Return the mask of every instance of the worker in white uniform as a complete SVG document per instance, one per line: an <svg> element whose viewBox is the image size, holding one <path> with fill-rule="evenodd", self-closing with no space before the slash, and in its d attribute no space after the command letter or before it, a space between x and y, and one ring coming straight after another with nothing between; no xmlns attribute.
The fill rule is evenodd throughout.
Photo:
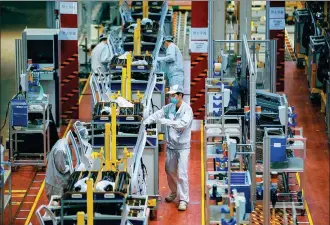
<svg viewBox="0 0 330 225"><path fill-rule="evenodd" d="M167 77L169 83L169 87L173 86L173 85L177 84L183 87L184 87L184 75L183 58L182 54L180 50L173 42L173 41L172 37L165 37L163 43L163 45L166 49L166 55L163 57L158 57L157 61L160 62L165 62L165 73Z"/></svg>
<svg viewBox="0 0 330 225"><path fill-rule="evenodd" d="M168 202L173 202L178 197L179 202L178 211L185 211L189 200L188 166L188 160L190 151L191 129L193 117L191 106L183 101L183 87L179 85L175 85L171 87L169 92L166 93L170 95L170 101L171 103L163 107L159 110L145 119L143 123L147 125L155 123L159 123L166 126L166 158L165 169L166 171L168 184L171 192L165 199Z"/></svg>
<svg viewBox="0 0 330 225"><path fill-rule="evenodd" d="M96 75L98 75L100 69L100 72L105 73L108 71L108 65L113 57L113 52L111 46L109 46L107 41L107 37L105 34L101 34L100 37L100 43L92 50L91 57L91 62L92 72Z"/></svg>
<svg viewBox="0 0 330 225"><path fill-rule="evenodd" d="M47 156L47 161L48 161L45 181L46 185L46 195L50 201L52 195L57 195L61 196L63 194L63 190L67 184L69 179L70 174L70 170L69 163L70 157L67 153L66 147L67 141L63 138L57 141L53 147L51 151Z"/></svg>

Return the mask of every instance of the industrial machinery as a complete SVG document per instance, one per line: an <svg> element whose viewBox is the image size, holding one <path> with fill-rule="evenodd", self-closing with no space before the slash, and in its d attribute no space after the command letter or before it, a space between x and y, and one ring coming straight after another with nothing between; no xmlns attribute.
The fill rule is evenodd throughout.
<svg viewBox="0 0 330 225"><path fill-rule="evenodd" d="M71 175L67 190L63 196L53 196L47 207L44 206L39 208L36 213L42 225L52 224L53 219L60 224L76 224L77 217L77 213L82 212L87 212L87 222L89 222L91 216L95 224L105 224L110 222L112 224L126 224L126 220L130 222L129 224L147 224L148 218L148 211L147 206L148 200L148 196L141 196L127 195L129 184L129 176L127 172L119 171L121 172L91 171L84 172L76 172ZM78 180L88 180L84 191L79 186L73 187L80 181ZM99 187L102 182L110 182L105 188L100 190ZM43 208L47 208L48 212L41 216L40 211ZM90 215L90 207L92 211Z"/></svg>
<svg viewBox="0 0 330 225"><path fill-rule="evenodd" d="M129 154L126 148L121 159L117 159L117 150L116 146L107 144L110 139L116 136L112 129L110 134L110 124L107 124L105 137L106 141L104 155L102 148L99 154L93 151L88 158L89 163L92 155L98 155L101 160L98 166L94 165L98 161L94 160L92 164L93 169L87 171L87 166L81 172L81 164L85 164L81 158L83 154L86 158L89 150L86 151L86 143L84 143L87 138L88 134L84 128L85 123L77 122L74 125L80 144L79 149L70 130L67 136L71 140L67 142L67 148L69 157L71 176L62 196L52 196L48 206L43 206L38 209L36 213L41 224L47 224L56 221L61 224L72 224L76 222L78 212L87 212L87 222L92 217L95 224L102 224L111 222L111 224L126 224L126 220L133 224L147 224L149 211L148 206L148 196L146 196L146 169L143 163L142 156L146 141L146 135L145 128L140 129L141 133L132 154ZM71 154L70 141L75 153L75 157ZM75 167L73 169L73 157L77 160ZM42 216L40 212L42 209L46 209L46 213ZM128 159L133 156L132 160Z"/></svg>
<svg viewBox="0 0 330 225"><path fill-rule="evenodd" d="M165 24L167 29L171 31L170 26L172 11L168 10L168 5L167 1L133 1L130 9L126 1L123 1L120 12L122 16L122 21L124 29L122 38L123 42L124 50L127 51L134 49L134 55L140 55L140 52L153 52L155 48L158 43L158 38L160 29L164 29Z"/></svg>
<svg viewBox="0 0 330 225"><path fill-rule="evenodd" d="M297 59L297 67L300 68L309 68L310 64L317 63L317 56L315 59L314 49L317 55L318 50L319 52L320 43L315 43L319 40L316 39L322 38L322 29L327 27L324 12L324 2L305 2L305 9L294 10L295 23L294 40L294 48ZM306 63L305 60L305 56L310 55L312 52L314 59L312 63L310 57ZM313 87L309 78L311 88L315 88L315 84ZM308 71L309 77L312 74ZM307 67L307 62L309 66ZM314 65L314 70L316 69ZM316 47L316 49L313 48Z"/></svg>
<svg viewBox="0 0 330 225"><path fill-rule="evenodd" d="M307 76L309 86L310 94L311 92L310 98L313 99L315 94L320 95L323 85L323 80L319 80L318 71L318 65L320 61L320 57L321 55L325 55L328 53L327 44L326 40L325 40L324 36L310 36L308 59Z"/></svg>
<svg viewBox="0 0 330 225"><path fill-rule="evenodd" d="M310 15L309 11L305 9L300 9L302 10L295 10L294 13L295 22L294 39L294 51L296 55L297 58L301 57L300 54L307 55L307 52L308 46L302 44L303 34L304 25L310 20Z"/></svg>
<svg viewBox="0 0 330 225"><path fill-rule="evenodd" d="M16 72L17 80L20 80L21 73L23 75L30 64L39 71L39 81L44 90L49 96L49 105L51 105L51 111L57 126L59 126L60 111L59 90L59 62L58 51L59 29L34 29L26 28L22 34L22 39L16 39ZM17 91L19 91L19 87L17 87Z"/></svg>
<svg viewBox="0 0 330 225"><path fill-rule="evenodd" d="M273 93L268 90L258 89L257 81L260 75L257 71L257 51L254 51L255 44L248 41L244 35L243 40L236 43L243 43L241 60L235 62L228 60L225 73L222 67L222 63L216 62L212 67L212 71L206 80L206 103L205 132L202 131L202 138L205 142L205 148L206 152L203 157L206 165L205 171L206 189L206 206L207 224L255 224L254 214L257 207L263 206L264 214L262 224L268 224L275 219L275 209L282 210L290 209L295 212L293 220L300 223L297 212L301 215L305 215L303 188L302 184L297 185L291 178L293 173L300 172L303 177L306 148L306 140L303 136L302 128L296 128L296 114L293 106L289 105L286 95ZM232 75L236 73L239 75L246 88L243 95L235 93L234 83L235 79ZM270 90L275 91L272 84L274 81L273 77L269 77L270 85ZM266 64L265 71L271 71L272 62ZM231 43L232 41L215 40L214 43L220 42ZM242 82L239 82L240 86L239 92L242 92ZM269 216L271 207L273 216ZM276 54L270 50L269 55ZM208 62L214 62L211 57ZM235 206L231 203L235 202Z"/></svg>
<svg viewBox="0 0 330 225"><path fill-rule="evenodd" d="M77 121L73 125L78 142L74 140L68 141L72 154L72 158L77 158L79 162L73 167L69 183L63 196L53 196L48 206L41 206L36 213L41 224L50 224L55 221L61 224L75 224L80 217L81 213L86 214L87 224L91 219L96 224L147 224L149 213L153 214L157 210L158 194L158 130L156 126L145 127L142 123L142 118L146 118L154 111L154 107L161 108L164 103L164 73L157 71L157 58L161 47L164 34L163 26L168 10L167 1L158 6L160 18L151 20L143 17L142 21L135 21L131 15L131 10L125 0L120 8L124 28L122 41L117 29L110 31L108 41L113 47L115 55L109 66L109 74L92 75L90 81L92 96L92 120L88 123ZM136 22L140 23L137 30L133 25L134 51L125 44L130 35L129 26ZM41 210L46 210L45 214L41 215ZM143 49L149 50L150 54Z"/></svg>
<svg viewBox="0 0 330 225"><path fill-rule="evenodd" d="M50 138L50 127L56 130L54 123L50 119L51 114L50 110L49 95L44 94L43 87L40 82L40 71L33 68L31 64L26 72L27 73L21 75L21 91L11 100L10 105L9 139L10 159L13 167L24 165L33 165L45 168L46 166L46 155L58 138L57 133Z"/></svg>

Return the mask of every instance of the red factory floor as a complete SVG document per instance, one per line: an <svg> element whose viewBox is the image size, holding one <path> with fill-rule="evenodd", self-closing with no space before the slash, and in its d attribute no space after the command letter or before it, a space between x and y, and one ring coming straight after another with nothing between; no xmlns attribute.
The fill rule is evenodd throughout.
<svg viewBox="0 0 330 225"><path fill-rule="evenodd" d="M314 225L325 225L329 224L329 151L325 131L324 114L320 113L320 106L313 105L309 99L306 77L303 70L298 70L293 62L286 62L285 92L288 97L290 104L294 106L298 116L298 126L304 128L304 135L307 139L306 185L305 189L305 193L308 205L307 213L312 219ZM201 225L201 182L200 173L201 169L200 152L200 132L194 132L193 137L189 168L190 197L191 201L186 212L178 212L174 203L170 204L162 202L158 211L158 216L156 221L151 221L150 225L170 225L174 224L179 225ZM13 173L13 188L14 192L13 201L13 215L16 215L16 220L9 224L20 225L28 225L30 221L35 225L39 224L35 215L29 211L35 209L42 204L46 204L47 200L44 189L39 187L43 186L44 172L38 172L37 174L33 168L24 167ZM169 190L164 169L165 155L163 151L159 153L159 169L160 173L159 190L160 194L164 199ZM89 90L87 89L80 102L80 119L87 122L90 118L90 99Z"/></svg>

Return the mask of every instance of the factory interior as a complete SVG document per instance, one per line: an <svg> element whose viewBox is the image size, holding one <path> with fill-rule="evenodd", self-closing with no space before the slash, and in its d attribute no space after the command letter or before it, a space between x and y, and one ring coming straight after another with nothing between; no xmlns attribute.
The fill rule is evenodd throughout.
<svg viewBox="0 0 330 225"><path fill-rule="evenodd" d="M0 103L0 225L210 225L329 225L330 68L330 1L312 1L190 0L107 0L101 1L73 0L69 1L0 1Z"/></svg>

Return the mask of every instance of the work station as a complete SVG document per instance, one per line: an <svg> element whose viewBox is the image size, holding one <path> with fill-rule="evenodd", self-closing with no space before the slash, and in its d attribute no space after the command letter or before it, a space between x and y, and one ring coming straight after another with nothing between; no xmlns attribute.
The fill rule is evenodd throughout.
<svg viewBox="0 0 330 225"><path fill-rule="evenodd" d="M208 224L231 225L312 224L325 225L329 223L329 142L330 138L329 95L329 51L330 47L329 4L325 1L222 1L119 0L115 1L48 1L38 5L39 25L20 20L16 35L9 38L13 56L6 55L13 61L12 65L0 64L13 84L8 82L11 91L0 93L6 101L1 104L0 181L0 224L27 225L138 225L175 224L204 225ZM19 3L3 3L0 9L5 13L1 23L8 23L25 10ZM1 77L1 89L6 85Z"/></svg>

